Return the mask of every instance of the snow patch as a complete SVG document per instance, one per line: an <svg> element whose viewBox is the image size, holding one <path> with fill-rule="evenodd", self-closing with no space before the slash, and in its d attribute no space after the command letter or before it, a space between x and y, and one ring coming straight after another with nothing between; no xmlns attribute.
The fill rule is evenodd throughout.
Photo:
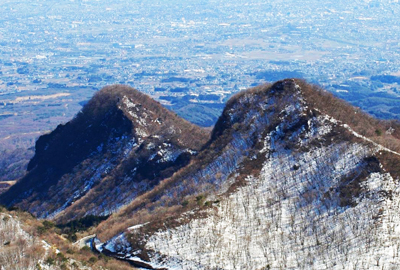
<svg viewBox="0 0 400 270"><path fill-rule="evenodd" d="M136 230L143 227L148 224L150 223L148 222L146 223L140 224L129 227L128 230L131 231Z"/></svg>
<svg viewBox="0 0 400 270"><path fill-rule="evenodd" d="M145 138L149 136L148 134L144 129L140 128L136 128L135 131L137 135L143 137L141 138Z"/></svg>
<svg viewBox="0 0 400 270"><path fill-rule="evenodd" d="M385 147L377 143L366 137L361 135L354 131L351 127L346 124L341 125L348 130L355 136L371 143L375 146L380 150L382 150L396 155L400 156L400 153L396 152Z"/></svg>

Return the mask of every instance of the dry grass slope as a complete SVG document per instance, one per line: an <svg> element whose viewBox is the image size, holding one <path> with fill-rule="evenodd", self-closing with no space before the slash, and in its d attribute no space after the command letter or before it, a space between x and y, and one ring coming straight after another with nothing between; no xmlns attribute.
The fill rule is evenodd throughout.
<svg viewBox="0 0 400 270"><path fill-rule="evenodd" d="M42 222L36 219L28 213L19 210L9 211L4 208L0 207L0 268L6 270L33 270L42 269L46 266L48 270L78 270L82 269L91 270L130 270L135 269L127 263L123 262L94 253L88 248L79 248L67 239L61 234L60 230L51 223L46 221ZM45 249L43 240L48 244Z"/></svg>

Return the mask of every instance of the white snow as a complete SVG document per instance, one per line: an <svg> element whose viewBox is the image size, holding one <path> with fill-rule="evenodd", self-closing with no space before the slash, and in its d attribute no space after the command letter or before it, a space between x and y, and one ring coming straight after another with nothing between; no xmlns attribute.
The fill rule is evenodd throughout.
<svg viewBox="0 0 400 270"><path fill-rule="evenodd" d="M128 228L129 232L130 231L136 230L143 227L148 224L150 223L148 221L147 223L135 225Z"/></svg>
<svg viewBox="0 0 400 270"><path fill-rule="evenodd" d="M149 136L148 134L144 129L140 128L136 128L135 131L137 135L143 137L141 138L145 138Z"/></svg>
<svg viewBox="0 0 400 270"><path fill-rule="evenodd" d="M362 185L364 191L360 197L354 199L358 204L354 207L340 207L340 195L335 190L344 176L355 170L362 160L377 151L360 144L341 143L313 149L308 152L296 153L281 148L280 142L273 138L279 134L279 129L265 138L265 146L263 150L273 154L264 165L260 177L248 177L247 185L220 202L220 206L209 211L208 218L193 220L185 225L159 232L150 237L145 248L157 251L152 258L152 262L173 269L260 269L268 266L272 269L395 269L400 266L398 255L400 248L400 237L393 232L400 233L400 215L398 209L400 202L398 185L389 174L372 173ZM330 132L329 124L338 123L327 117L320 117L310 124L313 136L320 137ZM393 200L389 199L385 194L392 194ZM298 170L292 169L295 164L300 166Z"/></svg>
<svg viewBox="0 0 400 270"><path fill-rule="evenodd" d="M132 102L128 97L124 96L122 102L123 100L123 102L126 106L126 107L130 109L131 108L135 108L137 105Z"/></svg>
<svg viewBox="0 0 400 270"><path fill-rule="evenodd" d="M204 269L209 268L232 269L259 269L268 265L273 268L290 268L303 269L313 267L317 269L335 268L334 264L341 254L328 244L332 233L339 233L340 228L330 226L337 220L343 221L340 225L347 224L351 217L334 200L324 201L320 198L340 181L340 176L354 169L357 164L369 152L359 145L348 145L344 144L320 149L294 157L291 153L279 153L280 157L267 162L259 178L252 177L248 179L248 185L221 202L219 209L211 210L207 219L195 220L178 228L156 233L147 243L146 248L155 250L160 254L169 256L163 265L177 269ZM363 230L345 232L362 238ZM291 168L295 164L300 164L300 168L297 172ZM315 253L321 256L310 260L309 256ZM320 246L314 244L319 236ZM157 262L160 258L156 256L152 262ZM332 166L321 161L326 159Z"/></svg>
<svg viewBox="0 0 400 270"><path fill-rule="evenodd" d="M294 96L287 106L281 107L279 115L281 122L267 135L256 137L264 144L261 153L265 153L266 158L259 176L249 175L246 179L247 185L222 198L219 204L208 209L206 218L194 219L183 225L173 228L164 228L144 239L151 260L150 265L170 269L224 269L228 270L243 269L400 269L400 185L389 173L373 172L360 182L360 194L352 193L350 198L344 197L340 190L349 188L348 182L354 180L351 174L359 172L366 159L380 150L400 154L384 147L357 133L348 126L326 115L315 117L283 140L286 131L299 122L293 115L304 116L307 109L303 98ZM223 178L224 183L232 183L238 175L235 171L241 162L240 158L251 142L248 137L261 134L269 122L269 117L254 110L244 121L250 125L245 137L238 132L232 134L233 139L222 154L200 173L199 182L210 174L234 175L229 179ZM105 245L108 250L119 253L122 258L139 261L123 233L115 237ZM371 144L345 142L313 143L317 141L324 142L328 134L339 124L356 136ZM276 99L256 100L254 96L244 94L228 113L231 123L237 121L237 107L244 103L257 103L264 110L276 103ZM306 150L288 146L292 141ZM130 228L134 230L147 225L141 224ZM226 169L227 159L231 167ZM347 204L351 198L353 204ZM219 192L226 190L220 187Z"/></svg>
<svg viewBox="0 0 400 270"><path fill-rule="evenodd" d="M344 127L347 129L355 136L371 143L375 146L380 150L381 150L392 153L393 154L400 156L400 153L396 152L381 145L377 143L366 137L359 134L352 129L347 124L343 124L343 128Z"/></svg>
<svg viewBox="0 0 400 270"><path fill-rule="evenodd" d="M161 149L156 153L162 158L158 160L157 159L157 163L167 162L171 161L175 161L177 158L183 151L178 149Z"/></svg>

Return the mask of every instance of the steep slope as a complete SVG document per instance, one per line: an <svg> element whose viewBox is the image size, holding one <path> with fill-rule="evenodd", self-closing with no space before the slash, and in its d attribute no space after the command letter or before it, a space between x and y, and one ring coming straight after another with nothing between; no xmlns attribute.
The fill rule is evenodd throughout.
<svg viewBox="0 0 400 270"><path fill-rule="evenodd" d="M5 270L63 270L67 269L82 270L134 270L128 263L124 263L118 260L99 255L92 253L83 239L73 243L63 237L59 228L55 227L54 224L46 220L41 222L28 213L18 210L9 211L0 206L0 269Z"/></svg>
<svg viewBox="0 0 400 270"><path fill-rule="evenodd" d="M91 214L96 215L108 215L129 202L142 193L157 185L161 179L171 176L175 171L189 163L191 158L207 140L208 133L178 117L147 96L128 86L117 85L104 88L96 94L75 118L64 125L60 125L51 133L40 137L37 142L35 155L28 165L29 173L1 197L1 203L16 206L26 210L41 218L52 218L61 222Z"/></svg>
<svg viewBox="0 0 400 270"><path fill-rule="evenodd" d="M299 80L284 80L269 86L258 87L239 94L230 100L213 131L211 139L190 164L162 182L152 190L137 198L98 227L98 237L94 241L98 250L106 254L145 265L149 268L184 269L376 269L400 267L398 260L400 242L399 185L399 175L400 154L393 150L399 143L397 131L387 123L372 121L358 110L338 101L328 94ZM394 147L390 149L363 135L369 134L370 127L384 129L380 135L390 141ZM348 123L349 118L365 122L365 134L356 133L357 123ZM335 116L342 114L337 120L327 112Z"/></svg>

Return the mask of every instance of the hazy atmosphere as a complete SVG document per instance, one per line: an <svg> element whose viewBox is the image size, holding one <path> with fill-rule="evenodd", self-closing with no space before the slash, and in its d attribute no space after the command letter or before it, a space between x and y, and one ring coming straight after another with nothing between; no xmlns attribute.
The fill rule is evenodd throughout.
<svg viewBox="0 0 400 270"><path fill-rule="evenodd" d="M117 1L49 1L13 1L5 0L0 3L0 91L1 141L7 136L48 130L69 119L78 111L82 103L91 97L93 92L106 85L117 83L127 84L149 94L190 120L204 126L213 125L228 97L233 93L264 82L290 77L301 77L324 86L329 90L380 117L388 118L399 117L398 103L400 75L399 37L400 29L400 4L396 1L263 1ZM194 105L204 104L206 114L199 118ZM14 125L21 122L23 117L24 125Z"/></svg>
<svg viewBox="0 0 400 270"><path fill-rule="evenodd" d="M400 2L396 0L268 0L159 0L0 0L0 270L123 270L136 269L181 270L360 269L400 269Z"/></svg>

